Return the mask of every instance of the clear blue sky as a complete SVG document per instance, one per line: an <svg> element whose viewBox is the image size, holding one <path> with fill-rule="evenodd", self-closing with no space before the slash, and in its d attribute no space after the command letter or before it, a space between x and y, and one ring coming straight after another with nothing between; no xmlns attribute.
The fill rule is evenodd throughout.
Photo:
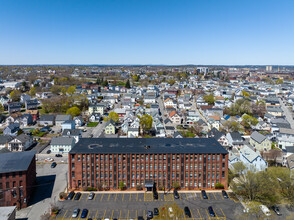
<svg viewBox="0 0 294 220"><path fill-rule="evenodd" d="M164 0L47 0L0 0L0 64L178 64L230 65L257 64L263 65L268 64L294 65L294 0Z"/></svg>

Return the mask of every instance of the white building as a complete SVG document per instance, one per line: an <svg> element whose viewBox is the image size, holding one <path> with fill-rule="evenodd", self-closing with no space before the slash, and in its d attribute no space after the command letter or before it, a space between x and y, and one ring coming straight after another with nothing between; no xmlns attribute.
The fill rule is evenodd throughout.
<svg viewBox="0 0 294 220"><path fill-rule="evenodd" d="M250 148L246 145L240 150L240 161L246 166L246 170L249 171L256 172L260 171L264 171L268 166L267 162L262 158L258 150L256 152Z"/></svg>

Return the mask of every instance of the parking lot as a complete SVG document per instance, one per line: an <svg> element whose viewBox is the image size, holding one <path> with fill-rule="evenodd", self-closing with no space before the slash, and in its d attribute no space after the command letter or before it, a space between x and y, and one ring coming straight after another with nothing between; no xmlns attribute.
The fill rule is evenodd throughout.
<svg viewBox="0 0 294 220"><path fill-rule="evenodd" d="M103 219L107 218L112 219L116 218L122 220L133 219L137 219L138 216L143 216L145 217L148 210L153 211L154 208L159 208L167 204L175 203L182 209L187 205L190 209L192 217L188 218L183 215L182 219L200 220L211 219L217 219L221 220L230 219L235 219L235 214L242 212L242 208L241 204L230 199L224 199L220 192L207 193L209 199L203 199L200 192L194 193L190 192L188 193L180 192L180 198L175 200L172 192L165 194L160 192L158 200L153 200L153 193L135 192L133 193L95 193L95 196L93 200L87 200L89 193L83 193L79 200L60 201L58 205L61 209L60 213L58 214L57 219L71 219L72 212L76 207L82 209L87 208L89 211L87 218L98 219ZM210 217L207 208L211 205L215 211L216 217Z"/></svg>

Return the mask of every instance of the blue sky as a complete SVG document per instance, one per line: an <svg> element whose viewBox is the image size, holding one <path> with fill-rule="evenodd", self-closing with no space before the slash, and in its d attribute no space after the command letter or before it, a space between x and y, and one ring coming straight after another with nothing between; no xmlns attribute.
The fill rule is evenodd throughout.
<svg viewBox="0 0 294 220"><path fill-rule="evenodd" d="M294 65L294 0L288 0L128 0L12 0L0 0L0 64L162 64L176 64L231 65L253 64L260 65Z"/></svg>

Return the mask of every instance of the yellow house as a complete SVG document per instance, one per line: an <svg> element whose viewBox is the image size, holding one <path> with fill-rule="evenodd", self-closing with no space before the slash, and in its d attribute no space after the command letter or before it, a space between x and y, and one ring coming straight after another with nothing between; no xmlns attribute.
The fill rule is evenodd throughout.
<svg viewBox="0 0 294 220"><path fill-rule="evenodd" d="M110 120L106 123L105 130L105 134L115 134L115 123L112 119Z"/></svg>
<svg viewBox="0 0 294 220"><path fill-rule="evenodd" d="M105 104L103 104L99 103L101 104L91 105L89 106L88 110L90 115L92 115L94 113L100 113L101 116L104 114Z"/></svg>
<svg viewBox="0 0 294 220"><path fill-rule="evenodd" d="M249 140L250 145L254 147L256 150L261 151L267 151L271 149L271 141L266 138L267 137L263 135L256 131L255 131L251 134L250 138L250 142Z"/></svg>

